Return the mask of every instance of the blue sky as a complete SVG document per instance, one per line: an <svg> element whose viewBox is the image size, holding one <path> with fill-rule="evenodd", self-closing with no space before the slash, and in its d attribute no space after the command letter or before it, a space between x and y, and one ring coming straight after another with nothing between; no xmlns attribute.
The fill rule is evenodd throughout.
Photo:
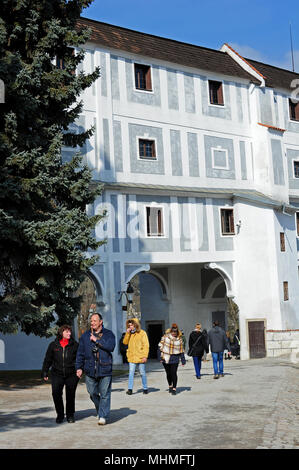
<svg viewBox="0 0 299 470"><path fill-rule="evenodd" d="M290 37L290 22L292 30L295 70L299 73L299 0L154 0L94 0L93 4L83 12L83 16L100 21L159 36L165 37L214 49L219 49L223 43L228 43L243 56L280 67L292 69Z"/></svg>

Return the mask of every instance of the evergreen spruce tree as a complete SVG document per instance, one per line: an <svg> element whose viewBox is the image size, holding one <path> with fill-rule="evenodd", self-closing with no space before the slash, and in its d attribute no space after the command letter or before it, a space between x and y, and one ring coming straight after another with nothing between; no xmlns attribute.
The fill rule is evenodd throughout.
<svg viewBox="0 0 299 470"><path fill-rule="evenodd" d="M81 48L88 38L90 31L76 29L76 23L82 12L94 0L1 0L0 15L0 78L5 84L5 102L0 105L0 331L4 333L14 332L19 328L27 334L32 333L41 336L51 336L55 315L57 325L71 322L79 311L80 299L74 295L89 267L95 263L94 252L102 242L96 242L91 233L101 216L87 216L86 209L100 192L100 188L92 184L90 170L82 162L82 157L75 152L92 134L93 128L80 133L69 131L82 111L81 93L101 75L98 68L91 74L73 73L85 55ZM62 162L61 149L63 145L74 147L74 157L71 162ZM59 69L56 64L57 57L64 66Z"/></svg>

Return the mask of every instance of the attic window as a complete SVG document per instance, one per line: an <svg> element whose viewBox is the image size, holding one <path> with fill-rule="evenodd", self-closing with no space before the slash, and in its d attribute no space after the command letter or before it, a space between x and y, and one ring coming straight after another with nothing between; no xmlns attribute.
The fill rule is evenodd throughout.
<svg viewBox="0 0 299 470"><path fill-rule="evenodd" d="M152 91L151 74L151 67L147 65L139 64L134 64L135 74L135 88L139 90L150 91Z"/></svg>
<svg viewBox="0 0 299 470"><path fill-rule="evenodd" d="M56 68L61 69L59 70L64 70L66 68L65 59L61 57L57 56L56 57ZM71 50L71 54L74 55L75 55L75 51L74 48L70 48ZM74 69L70 72L73 74L75 74L75 69Z"/></svg>
<svg viewBox="0 0 299 470"><path fill-rule="evenodd" d="M291 99L289 99L289 109L290 119L292 120L299 121L299 102L297 102Z"/></svg>
<svg viewBox="0 0 299 470"><path fill-rule="evenodd" d="M217 105L224 105L223 92L223 86L222 82L215 81L211 80L209 80L209 92L210 104Z"/></svg>

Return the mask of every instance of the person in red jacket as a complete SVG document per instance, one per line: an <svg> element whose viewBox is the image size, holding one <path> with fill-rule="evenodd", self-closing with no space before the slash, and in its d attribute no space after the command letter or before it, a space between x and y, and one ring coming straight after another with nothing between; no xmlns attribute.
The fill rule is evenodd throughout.
<svg viewBox="0 0 299 470"><path fill-rule="evenodd" d="M79 379L76 374L75 364L78 344L72 337L72 331L70 325L62 325L58 331L57 338L49 344L44 360L42 368L42 376L45 381L48 381L48 372L51 367L51 373L52 395L57 415L56 423L62 423L64 419L63 387L66 391L66 415L68 423L74 423L75 405L75 395L77 386Z"/></svg>

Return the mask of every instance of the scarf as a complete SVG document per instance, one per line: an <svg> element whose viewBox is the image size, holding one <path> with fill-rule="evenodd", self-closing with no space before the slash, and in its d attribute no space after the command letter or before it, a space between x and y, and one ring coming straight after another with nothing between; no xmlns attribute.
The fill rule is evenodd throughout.
<svg viewBox="0 0 299 470"><path fill-rule="evenodd" d="M60 341L59 340L60 344L63 348L68 345L69 341L68 339L64 338L63 337Z"/></svg>
<svg viewBox="0 0 299 470"><path fill-rule="evenodd" d="M161 340L158 346L161 352L161 358L167 363L168 363L171 355L174 354L179 354L183 353L183 344L181 338L176 337L172 336L169 332L169 334L165 334L161 339Z"/></svg>

